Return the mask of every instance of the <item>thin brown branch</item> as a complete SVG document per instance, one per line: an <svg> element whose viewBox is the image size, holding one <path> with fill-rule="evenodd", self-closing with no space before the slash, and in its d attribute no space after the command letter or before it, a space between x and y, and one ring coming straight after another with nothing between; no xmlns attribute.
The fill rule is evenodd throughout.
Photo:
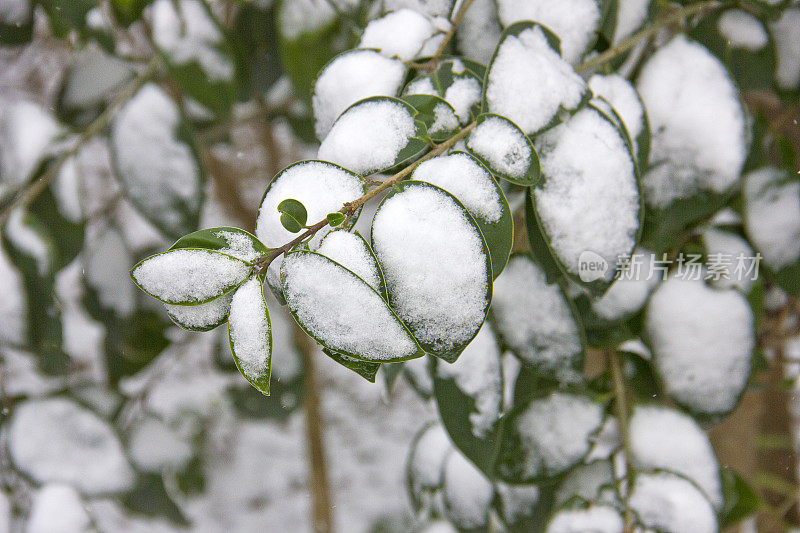
<svg viewBox="0 0 800 533"><path fill-rule="evenodd" d="M454 36L460 23L463 19L468 9L474 0L464 0L456 13L451 20L451 25L431 59L421 65L411 65L412 67L422 69L429 73L434 71L438 67L438 62L448 45Z"/></svg>
<svg viewBox="0 0 800 533"><path fill-rule="evenodd" d="M438 145L424 156L383 182L377 187L356 200L345 204L339 212L349 217L368 201L384 191L392 187L410 175L419 164L442 154L470 133L477 123L473 122L466 126L452 137L446 141ZM328 225L327 219L323 219L310 226L298 236L287 243L275 249L269 254L255 261L254 264L263 274L274 259L287 252Z"/></svg>
<svg viewBox="0 0 800 533"><path fill-rule="evenodd" d="M629 420L630 411L621 360L617 350L611 350L606 353L608 366L613 383L615 415L618 421L625 463L625 470L627 485L623 500L624 506L624 533L633 533L633 514L628 502L629 496L633 488L633 462L630 449Z"/></svg>
<svg viewBox="0 0 800 533"><path fill-rule="evenodd" d="M701 15L723 7L731 3L718 0L711 0L686 6L660 18L651 25L643 29L602 53L575 67L577 72L582 72L594 69L618 57L636 46L640 41L652 37L661 29L681 22L685 19L695 15Z"/></svg>

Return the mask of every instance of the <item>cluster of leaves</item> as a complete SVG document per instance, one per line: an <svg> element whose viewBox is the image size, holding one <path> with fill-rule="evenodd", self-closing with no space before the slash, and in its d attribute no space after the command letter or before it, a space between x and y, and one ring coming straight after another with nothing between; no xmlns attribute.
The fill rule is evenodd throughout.
<svg viewBox="0 0 800 533"><path fill-rule="evenodd" d="M696 185L665 204L646 186L646 175L675 157L648 127L647 103L623 77L615 77L635 96L627 100L581 79L556 30L543 21L514 18L515 2L489 2L488 24L497 27L494 53L479 60L463 39L445 55L431 58L445 32L435 15L456 17L468 1L439 13L403 15L428 30L410 57L393 49L392 37L367 41L370 24L390 24L401 10L382 15L379 2L308 4L331 13L296 29L298 3L242 3L228 22L204 0L111 1L112 25L93 23L103 7L92 1L31 0L26 20L0 25L0 43L19 45L31 40L35 10L41 6L54 36L74 35L82 48L61 84L56 107L60 140L66 147L116 109L115 92L129 96L107 129L111 160L122 196L165 237L178 240L166 251L128 250L123 228L107 227L95 240L129 266L134 283L164 306L155 306L139 292L108 296L117 284L91 277L103 255L85 250L86 216L72 217L62 203L67 166L56 149L5 191L4 205L15 203L38 178L56 176L48 187L7 223L2 244L22 278L28 303L27 333L18 346L35 355L42 372L61 376L71 371L54 287L57 273L78 258L86 264L84 306L106 329L104 352L110 385L141 371L169 346L169 320L189 331L209 331L227 323L232 358L218 357L221 369L239 371L255 390L232 387L230 397L243 416L285 416L289 410L259 393L296 398L303 376L270 384L276 304L264 296L263 283L328 357L373 382L380 372L389 387L400 374L438 408L442 424L422 428L408 459L410 501L423 520L446 519L462 530L483 530L496 517L511 531L553 530L601 515L612 532L629 509L641 527L680 531L679 515L711 518L713 528L730 524L756 510L754 492L732 471L720 469L699 426L715 423L732 411L752 379L754 331L761 319L766 284L800 296L800 257L767 265L754 283L675 290L674 281L642 282L626 292L616 257L640 253L651 259L696 254L708 269L721 239L770 256L757 225L766 198L796 194L797 176L779 167L795 168L792 144L768 127L766 117L755 116L747 158L732 181L717 189L702 180L717 170L674 164ZM264 194L254 235L231 226L198 230L206 179L197 137L227 122L239 102L262 101L283 73L291 82L297 104L274 107L298 138L320 144L319 159L294 163L275 176ZM767 26L792 4L742 0L687 23L686 34L727 69L723 82L738 90L773 90L788 102L797 100L798 87L775 86L777 50ZM712 346L670 345L686 317L668 306L671 290L711 312L746 306L720 333L744 331L738 350L721 364ZM130 509L185 520L164 487L164 476L139 466L122 499ZM684 423L686 447L661 453L637 453L656 433L627 428L639 414ZM144 24L143 11L151 3L154 69L120 54L113 32ZM615 51L619 0L595 1L600 16L580 57ZM599 67L597 76L640 77L660 47L618 52ZM758 48L737 46L722 30L721 18L735 10L761 25L768 43ZM648 513L648 482L666 497L679 485L688 503L673 515ZM195 454L167 472L187 494L202 486L202 464ZM587 352L609 350L608 369L589 379L582 373ZM721 384L715 398L698 398L687 384L695 378ZM514 212L520 209L528 243L514 254ZM586 274L575 248L607 266L604 272ZM618 392L617 362L631 391L634 408ZM664 14L654 3L638 26L657 23ZM26 247L21 231L32 231L47 253ZM714 332L699 331L700 341L715 341ZM698 348L695 367L683 351ZM633 122L627 105L642 110ZM644 411L655 400L663 411Z"/></svg>

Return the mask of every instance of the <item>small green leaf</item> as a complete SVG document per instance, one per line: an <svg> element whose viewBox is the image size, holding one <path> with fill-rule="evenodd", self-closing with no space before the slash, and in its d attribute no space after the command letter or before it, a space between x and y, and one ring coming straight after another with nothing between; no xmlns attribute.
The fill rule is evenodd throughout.
<svg viewBox="0 0 800 533"><path fill-rule="evenodd" d="M723 500L723 505L719 513L721 529L726 528L751 515L757 511L761 504L760 498L753 488L749 486L741 476L731 469L727 467L723 467L720 472L721 476Z"/></svg>
<svg viewBox="0 0 800 533"><path fill-rule="evenodd" d="M329 213L326 217L328 224L332 227L336 227L340 225L345 221L346 217L345 215L339 212Z"/></svg>
<svg viewBox="0 0 800 533"><path fill-rule="evenodd" d="M281 214L280 221L285 229L293 233L298 233L303 229L307 221L307 213L306 209L302 203L293 199L285 199L278 204L277 209Z"/></svg>
<svg viewBox="0 0 800 533"><path fill-rule="evenodd" d="M356 359L323 347L322 351L329 357L341 365L353 371L371 383L375 383L376 376L381 364Z"/></svg>

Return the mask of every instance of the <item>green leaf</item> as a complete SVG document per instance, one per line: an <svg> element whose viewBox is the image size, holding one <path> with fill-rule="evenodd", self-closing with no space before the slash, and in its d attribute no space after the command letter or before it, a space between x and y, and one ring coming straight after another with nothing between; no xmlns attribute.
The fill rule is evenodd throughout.
<svg viewBox="0 0 800 533"><path fill-rule="evenodd" d="M541 173L538 155L531 141L518 126L505 117L492 114L483 114L478 117L476 126L467 139L466 144L467 150L485 164L498 179L503 179L518 186L527 187L535 185L539 182Z"/></svg>
<svg viewBox="0 0 800 533"><path fill-rule="evenodd" d="M246 3L238 6L233 25L232 33L234 50L237 62L237 79L239 83L239 99L243 101L249 100L254 95L266 93L278 80L283 73L278 50L278 34L275 22L276 3L272 3L266 9L255 3ZM313 125L311 138L313 138Z"/></svg>
<svg viewBox="0 0 800 533"><path fill-rule="evenodd" d="M345 221L346 217L345 215L339 212L329 213L326 217L328 224L332 227L336 227L340 225Z"/></svg>
<svg viewBox="0 0 800 533"><path fill-rule="evenodd" d="M120 497L120 502L126 509L146 516L164 518L178 525L188 526L189 522L167 492L162 476L157 474L139 474L136 484L132 490Z"/></svg>
<svg viewBox="0 0 800 533"><path fill-rule="evenodd" d="M56 37L63 38L72 30L77 30L81 32L86 29L87 24L86 19L87 13L97 5L97 0L38 0L44 9L49 19L51 30Z"/></svg>
<svg viewBox="0 0 800 533"><path fill-rule="evenodd" d="M293 233L297 233L305 227L307 220L307 213L306 209L301 202L293 199L285 199L278 204L277 209L281 214L280 221L284 228Z"/></svg>
<svg viewBox="0 0 800 533"><path fill-rule="evenodd" d="M188 124L178 108L163 90L151 83L142 87L132 99L120 110L111 126L110 151L112 167L125 195L143 215L165 235L176 239L197 229L204 196L205 175L198 152L189 132Z"/></svg>
<svg viewBox="0 0 800 533"><path fill-rule="evenodd" d="M180 238L168 249L172 250L186 248L198 248L216 251L230 255L252 264L255 259L268 254L271 250L264 245L258 238L246 231L235 227L215 227L196 231Z"/></svg>
<svg viewBox="0 0 800 533"><path fill-rule="evenodd" d="M503 421L500 417L503 397L503 383L499 348L489 325L484 325L480 333L465 350L458 361L452 365L440 360L434 360L434 394L441 421L455 446L486 475L492 478L503 428ZM475 389L473 380L477 368L481 372L482 386Z"/></svg>
<svg viewBox="0 0 800 533"><path fill-rule="evenodd" d="M229 327L229 342L235 363L240 372L250 384L265 395L270 395L270 385L272 346L272 335L270 317L263 291L261 280L257 278L252 278L240 286L233 295L228 319Z"/></svg>
<svg viewBox="0 0 800 533"><path fill-rule="evenodd" d="M297 322L305 332L328 350L360 360L375 363L394 362L421 357L424 353L417 342L380 293L351 271L321 254L303 250L286 253L281 269L281 283L288 307Z"/></svg>
<svg viewBox="0 0 800 533"><path fill-rule="evenodd" d="M480 229L467 209L447 191L425 182L411 180L399 183L381 202L372 221L372 247L386 276L390 303L426 352L452 363L477 334L487 314L492 295L492 275L491 256ZM459 228L462 238L457 240L441 233L443 227ZM470 263L466 268L452 264L454 255ZM481 248L464 248L474 235ZM464 301L456 303L450 297L456 290ZM391 223L384 222L383 217L386 212L391 213ZM416 202L413 211L404 196ZM476 308L481 302L486 302L483 309ZM422 284L406 280L426 280ZM406 224L398 224L397 219L404 220ZM428 301L427 305L420 305L421 300ZM394 229L382 231L390 225ZM408 242L415 242L410 248ZM469 301L469 307L462 305Z"/></svg>
<svg viewBox="0 0 800 533"><path fill-rule="evenodd" d="M419 76L406 85L403 91L403 99L412 95L429 95L431 86L436 94L450 104L458 115L461 124L467 124L471 118L479 116L481 103L479 95L482 91L485 67L477 63L460 57L446 59L439 62L438 68L430 74ZM476 96L474 100L464 99L473 91ZM455 88L451 89L455 84Z"/></svg>
<svg viewBox="0 0 800 533"><path fill-rule="evenodd" d="M153 255L141 261L130 270L131 278L138 287L151 296L167 304L180 305L197 305L207 303L223 296L237 288L246 280L252 269L250 264L233 256L215 251L199 248L177 248Z"/></svg>
<svg viewBox="0 0 800 533"><path fill-rule="evenodd" d="M322 351L330 358L346 368L353 371L371 383L375 383L376 375L382 364L359 360L323 347Z"/></svg>
<svg viewBox="0 0 800 533"><path fill-rule="evenodd" d="M720 473L722 485L723 502L723 506L719 513L720 528L726 528L755 513L761 507L761 501L755 490L747 484L743 478L733 470L727 467L722 467Z"/></svg>
<svg viewBox="0 0 800 533"><path fill-rule="evenodd" d="M459 121L452 106L445 100L440 97L432 95L416 94L410 94L402 97L402 100L408 103L417 110L417 114L414 118L423 122L432 141L437 142L441 142L446 140L451 137L458 127Z"/></svg>

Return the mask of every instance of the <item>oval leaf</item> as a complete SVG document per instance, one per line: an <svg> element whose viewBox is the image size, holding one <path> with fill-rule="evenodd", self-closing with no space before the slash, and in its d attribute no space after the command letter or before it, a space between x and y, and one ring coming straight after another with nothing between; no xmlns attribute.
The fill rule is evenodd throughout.
<svg viewBox="0 0 800 533"><path fill-rule="evenodd" d="M385 275L390 304L426 351L452 363L478 332L486 316L491 299L492 272L490 254L479 228L465 207L451 195L440 188L424 182L408 181L399 184L381 203L373 219L371 236L374 250Z"/></svg>
<svg viewBox="0 0 800 533"><path fill-rule="evenodd" d="M236 288L245 280L252 270L251 265L237 258L215 251L193 248L182 248L168 251L151 256L138 263L131 271L132 280L146 293L167 304L192 305L203 304L220 297Z"/></svg>
<svg viewBox="0 0 800 533"><path fill-rule="evenodd" d="M258 258L266 255L271 251L261 241L248 232L234 227L215 227L201 230L191 233L180 238L171 246L170 250L185 248L199 248L217 251L237 258L251 264Z"/></svg>
<svg viewBox="0 0 800 533"><path fill-rule="evenodd" d="M286 255L281 268L281 285L288 306L299 325L313 338L330 350L361 360L373 362L393 362L420 357L424 353L409 332L388 305L381 295L355 274L327 257L314 252L300 250Z"/></svg>
<svg viewBox="0 0 800 533"><path fill-rule="evenodd" d="M327 257L343 266L358 276L381 294L383 298L387 300L387 292L383 273L371 248L364 238L357 232L352 233L344 231L334 231L325 236L316 252Z"/></svg>
<svg viewBox="0 0 800 533"><path fill-rule="evenodd" d="M530 140L512 121L498 115L484 114L478 118L477 125L468 138L466 144L468 151L474 155L490 169L494 175L511 183L525 187L534 185L540 180L540 164L537 152Z"/></svg>
<svg viewBox="0 0 800 533"><path fill-rule="evenodd" d="M229 322L229 340L233 357L238 369L248 382L265 395L269 395L272 347L272 336L269 312L264 298L261 279L253 278L240 286L233 295L230 306Z"/></svg>

